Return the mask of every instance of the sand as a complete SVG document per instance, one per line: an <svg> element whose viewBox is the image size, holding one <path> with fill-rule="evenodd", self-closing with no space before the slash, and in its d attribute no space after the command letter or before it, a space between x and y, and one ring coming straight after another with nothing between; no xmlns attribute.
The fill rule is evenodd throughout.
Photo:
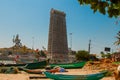
<svg viewBox="0 0 120 80"><path fill-rule="evenodd" d="M50 80L52 79L43 78L46 76L39 74L29 74L25 72L22 72L18 74L0 74L0 80ZM80 74L90 74L99 72L99 70L89 70L89 71L82 69L68 69L67 68L68 72L62 72L62 74L77 74L75 75ZM114 77L103 77L105 78L101 79L102 80L115 80ZM32 77L36 77L32 79L29 78ZM44 77L42 78L39 77ZM56 74L58 74L57 72Z"/></svg>
<svg viewBox="0 0 120 80"><path fill-rule="evenodd" d="M0 80L29 80L29 76L26 74L0 74Z"/></svg>

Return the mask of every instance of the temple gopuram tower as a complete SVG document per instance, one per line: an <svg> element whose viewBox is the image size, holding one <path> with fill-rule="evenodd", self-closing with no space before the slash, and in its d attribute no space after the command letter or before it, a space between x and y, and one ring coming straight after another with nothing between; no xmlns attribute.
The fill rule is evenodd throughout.
<svg viewBox="0 0 120 80"><path fill-rule="evenodd" d="M66 14L63 12L57 10L51 9L50 14L50 18L49 31L48 46L48 57L49 57L51 62L54 63L60 63L67 62L68 60L68 48L67 37L66 22Z"/></svg>

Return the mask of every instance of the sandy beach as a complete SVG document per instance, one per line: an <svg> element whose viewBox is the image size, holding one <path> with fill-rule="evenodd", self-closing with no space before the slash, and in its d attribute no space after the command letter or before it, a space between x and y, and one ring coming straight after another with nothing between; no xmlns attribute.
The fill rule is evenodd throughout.
<svg viewBox="0 0 120 80"><path fill-rule="evenodd" d="M26 74L0 74L0 80L30 80L28 75Z"/></svg>
<svg viewBox="0 0 120 80"><path fill-rule="evenodd" d="M43 74L29 74L25 72L22 71L21 73L17 74L0 74L0 80L50 80L52 79L45 78L45 75ZM75 75L84 74L93 74L99 72L99 70L91 70L77 69L68 69L67 68L68 72L60 72L63 74L77 74ZM102 80L115 80L114 77L103 77L105 78L101 79ZM39 77L43 77L44 78L41 78ZM57 72L56 74L58 74Z"/></svg>
<svg viewBox="0 0 120 80"><path fill-rule="evenodd" d="M115 78L113 73L116 69L118 65L114 64L109 60L107 60L103 61L93 62L95 63L91 65L89 62L85 64L86 65L82 68L74 69L65 69L69 72L57 72L54 74L62 74L77 75L92 74L98 73L100 71L105 70L109 70L107 71L112 72L110 73L112 74L107 77L102 78L101 80L115 80ZM29 74L23 71L18 71L18 73L16 74L0 74L0 80L52 80L47 78L46 77L44 74ZM44 71L45 71L45 69L39 69L37 70Z"/></svg>

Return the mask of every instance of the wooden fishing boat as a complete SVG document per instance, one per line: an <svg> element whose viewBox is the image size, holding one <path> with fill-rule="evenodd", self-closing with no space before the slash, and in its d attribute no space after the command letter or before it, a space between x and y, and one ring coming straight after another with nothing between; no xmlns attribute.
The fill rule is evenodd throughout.
<svg viewBox="0 0 120 80"><path fill-rule="evenodd" d="M59 66L66 69L69 69L82 68L85 64L87 62L83 61L81 62L72 63L60 64L50 64L50 68L51 66L52 68L56 66Z"/></svg>
<svg viewBox="0 0 120 80"><path fill-rule="evenodd" d="M10 67L14 66L15 67L20 67L18 68L23 67L29 69L37 69L42 68L48 64L48 60L45 60L43 61L30 63L18 64L1 64L0 67Z"/></svg>
<svg viewBox="0 0 120 80"><path fill-rule="evenodd" d="M34 70L23 68L22 69L22 70L28 73L33 74L42 74L43 72L44 71L38 70Z"/></svg>
<svg viewBox="0 0 120 80"><path fill-rule="evenodd" d="M31 69L22 68L20 69L28 73L33 74L42 74L44 71L39 70L41 69L35 69L33 70ZM48 72L53 73L60 72L59 69L53 69L49 70L45 70ZM67 72L69 71L65 71L63 72Z"/></svg>
<svg viewBox="0 0 120 80"><path fill-rule="evenodd" d="M108 71L104 71L102 72L97 73L93 74L81 75L72 75L58 74L53 74L49 72L45 72L43 73L47 76L45 77L56 80L99 80L103 78L107 72Z"/></svg>

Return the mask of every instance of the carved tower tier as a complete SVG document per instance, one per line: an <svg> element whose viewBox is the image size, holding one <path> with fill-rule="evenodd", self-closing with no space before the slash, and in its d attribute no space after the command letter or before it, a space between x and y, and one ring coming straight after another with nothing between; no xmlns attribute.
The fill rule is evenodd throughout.
<svg viewBox="0 0 120 80"><path fill-rule="evenodd" d="M53 63L65 62L68 61L68 48L67 37L66 22L66 14L63 12L57 10L51 9L50 16L50 20L49 31L48 46L48 54L49 54L48 56L51 60Z"/></svg>

